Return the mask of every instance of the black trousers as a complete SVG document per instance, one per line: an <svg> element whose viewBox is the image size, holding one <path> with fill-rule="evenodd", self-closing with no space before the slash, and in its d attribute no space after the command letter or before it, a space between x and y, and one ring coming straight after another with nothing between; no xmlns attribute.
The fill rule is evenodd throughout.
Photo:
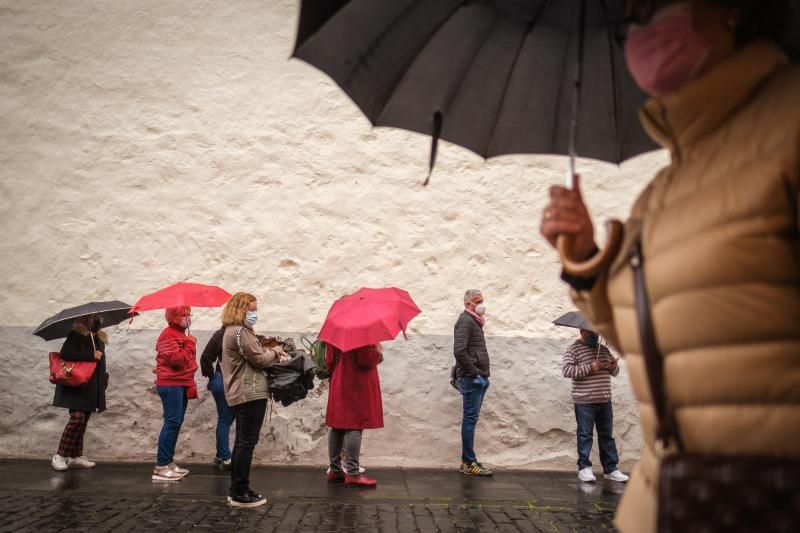
<svg viewBox="0 0 800 533"><path fill-rule="evenodd" d="M253 453L255 447L259 440L261 428L265 417L267 406L267 400L263 399L232 406L235 414L236 428L235 441L231 459L231 486L229 492L231 497L245 494L249 489L249 477Z"/></svg>

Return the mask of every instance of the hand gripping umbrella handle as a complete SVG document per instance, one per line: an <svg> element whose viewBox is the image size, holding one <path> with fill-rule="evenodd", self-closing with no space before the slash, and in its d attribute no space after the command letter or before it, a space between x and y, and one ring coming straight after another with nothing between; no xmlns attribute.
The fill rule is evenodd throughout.
<svg viewBox="0 0 800 533"><path fill-rule="evenodd" d="M598 275L600 271L609 266L619 252L624 234L624 226L619 220L611 219L606 222L607 236L606 246L587 261L579 261L574 259L574 236L560 234L557 239L557 247L564 270L567 274L578 277L590 278Z"/></svg>

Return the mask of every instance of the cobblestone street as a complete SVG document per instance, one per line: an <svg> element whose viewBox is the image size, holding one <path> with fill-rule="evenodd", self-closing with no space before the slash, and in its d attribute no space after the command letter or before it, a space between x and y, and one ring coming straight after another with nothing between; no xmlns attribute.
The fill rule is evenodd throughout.
<svg viewBox="0 0 800 533"><path fill-rule="evenodd" d="M47 462L0 461L0 530L5 531L219 531L308 532L325 531L434 532L507 531L511 532L604 531L613 530L612 519L622 486L608 481L581 485L572 473L501 471L493 478L464 478L457 472L423 470L375 469L370 471L381 483L375 490L361 490L326 484L322 468L284 467L253 468L253 487L270 497L267 505L253 509L233 509L226 504L227 476L206 465L194 465L190 476L176 484L153 484L149 479L149 465L98 465L97 469L59 473L50 470Z"/></svg>

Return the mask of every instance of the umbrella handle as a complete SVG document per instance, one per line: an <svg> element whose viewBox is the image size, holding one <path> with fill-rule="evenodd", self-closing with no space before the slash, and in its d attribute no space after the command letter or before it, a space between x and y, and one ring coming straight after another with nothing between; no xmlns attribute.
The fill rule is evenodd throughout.
<svg viewBox="0 0 800 533"><path fill-rule="evenodd" d="M611 219L606 222L608 236L606 246L588 260L580 262L573 259L574 236L560 234L557 239L557 247L564 270L567 274L578 277L590 278L595 276L615 259L621 247L624 233L624 226L619 220Z"/></svg>

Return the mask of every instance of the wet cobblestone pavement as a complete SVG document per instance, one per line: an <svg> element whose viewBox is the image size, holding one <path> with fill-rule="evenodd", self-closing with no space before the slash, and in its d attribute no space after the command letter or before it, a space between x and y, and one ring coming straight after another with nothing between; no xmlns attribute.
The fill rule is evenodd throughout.
<svg viewBox="0 0 800 533"><path fill-rule="evenodd" d="M613 514L624 486L604 479L592 484L581 484L572 472L546 472L500 471L492 478L468 478L455 471L392 469L370 469L369 474L379 480L378 489L354 489L325 483L324 469L309 467L254 467L251 479L252 487L270 498L266 506L252 509L233 509L226 504L228 476L207 465L189 466L193 473L178 483L155 484L150 481L150 464L101 464L95 469L52 472L47 461L0 461L0 531L190 531L330 532L335 531L405 532L524 532L611 531Z"/></svg>

